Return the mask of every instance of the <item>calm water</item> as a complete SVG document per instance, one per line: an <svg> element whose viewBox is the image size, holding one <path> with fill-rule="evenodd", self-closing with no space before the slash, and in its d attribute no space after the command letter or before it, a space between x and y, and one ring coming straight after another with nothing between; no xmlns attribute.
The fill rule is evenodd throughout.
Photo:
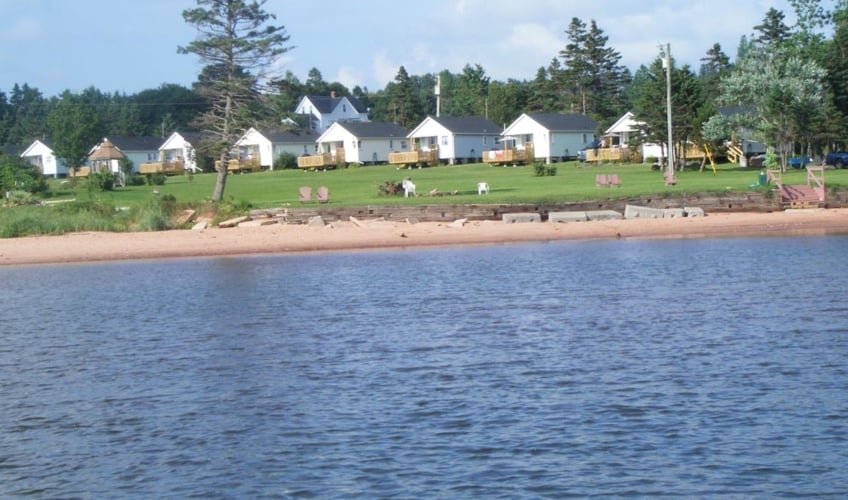
<svg viewBox="0 0 848 500"><path fill-rule="evenodd" d="M0 496L45 498L470 497L660 496L773 498L819 495L848 496L848 241L846 237L566 243L387 252L173 261L0 269Z"/></svg>

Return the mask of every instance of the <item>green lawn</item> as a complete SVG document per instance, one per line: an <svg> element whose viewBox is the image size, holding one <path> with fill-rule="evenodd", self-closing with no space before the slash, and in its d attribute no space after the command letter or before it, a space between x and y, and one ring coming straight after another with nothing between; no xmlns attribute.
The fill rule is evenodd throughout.
<svg viewBox="0 0 848 500"><path fill-rule="evenodd" d="M688 193L748 191L751 184L756 182L759 170L754 168L743 169L733 164L720 165L716 174L708 167L702 172L688 170L678 173L677 186L664 186L662 173L642 164L607 164L591 166L574 162L556 164L556 176L535 176L533 166L494 167L484 164L445 166L400 170L388 165L313 172L290 170L229 175L225 195L225 199L259 208L301 205L298 196L299 186L311 186L314 192L321 185L329 187L331 205L349 206L395 204L454 204L489 203L551 203L627 197L665 193ZM105 198L118 206L137 206L149 200L155 189L161 194L171 194L181 203L195 203L210 199L216 174L199 174L192 176L169 177L164 185L118 188L111 192L94 193L94 197ZM386 181L401 182L408 175L417 186L418 198L379 195L378 186ZM71 198L87 199L90 193L85 187L69 188L67 184L54 183L55 199ZM598 188L595 184L595 175L618 172L622 182L621 188ZM826 170L826 182L829 187L848 187L848 170ZM806 172L790 169L783 178L785 184L806 184ZM492 191L487 197L478 196L476 187L479 180L488 182ZM433 190L447 194L455 192L459 194L440 197L425 196Z"/></svg>

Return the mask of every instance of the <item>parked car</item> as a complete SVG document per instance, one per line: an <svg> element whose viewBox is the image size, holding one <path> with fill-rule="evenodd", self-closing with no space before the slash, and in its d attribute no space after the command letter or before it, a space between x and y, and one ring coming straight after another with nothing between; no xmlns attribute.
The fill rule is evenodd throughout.
<svg viewBox="0 0 848 500"><path fill-rule="evenodd" d="M802 169L809 165L814 163L813 158L808 156L803 156L801 157L792 157L787 160L788 165L793 168L798 169Z"/></svg>
<svg viewBox="0 0 848 500"><path fill-rule="evenodd" d="M825 157L825 164L833 166L837 168L845 168L846 165L848 165L848 152L830 152Z"/></svg>

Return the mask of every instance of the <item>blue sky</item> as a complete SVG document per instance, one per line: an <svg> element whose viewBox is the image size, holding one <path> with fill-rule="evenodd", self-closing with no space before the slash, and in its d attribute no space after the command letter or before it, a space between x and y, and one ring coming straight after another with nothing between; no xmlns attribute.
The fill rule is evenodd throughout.
<svg viewBox="0 0 848 500"><path fill-rule="evenodd" d="M289 69L304 82L310 68L317 67L326 81L339 81L350 88L359 85L376 91L392 80L402 64L411 75L447 70L459 73L465 64L480 64L493 80L531 80L539 67L547 65L567 43L564 32L573 16L588 22L593 18L609 38L608 45L621 53L622 63L634 70L657 56L659 44L669 43L676 61L697 67L699 60L716 41L732 59L742 35L749 35L772 6L784 12L790 25L795 19L787 0L697 0L686 2L679 0L434 0L410 2L405 0L311 1L268 0L265 9L277 15L276 24L284 25L295 47L279 61L279 74ZM196 6L194 0L0 0L0 90L8 93L15 83L26 83L41 90L46 97L60 94L65 88L76 92L92 85L103 91L133 93L171 82L190 87L201 67L195 56L177 54L177 46L189 43L196 34L182 19L182 10Z"/></svg>

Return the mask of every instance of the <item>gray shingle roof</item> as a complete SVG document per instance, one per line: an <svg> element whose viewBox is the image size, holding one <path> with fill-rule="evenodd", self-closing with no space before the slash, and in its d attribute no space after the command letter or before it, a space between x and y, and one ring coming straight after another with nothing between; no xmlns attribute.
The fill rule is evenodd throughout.
<svg viewBox="0 0 848 500"><path fill-rule="evenodd" d="M265 137L273 143L292 143L315 142L319 136L315 131L304 129L262 129L258 131Z"/></svg>
<svg viewBox="0 0 848 500"><path fill-rule="evenodd" d="M484 134L498 134L502 132L502 128L493 122L485 118L479 117L430 117L435 121L453 133L459 135Z"/></svg>
<svg viewBox="0 0 848 500"><path fill-rule="evenodd" d="M578 114L562 114L540 113L528 113L527 116L534 120L549 130L552 131L568 132L573 131L595 131L598 127L597 122L586 115Z"/></svg>
<svg viewBox="0 0 848 500"><path fill-rule="evenodd" d="M724 107L719 107L717 111L720 114L726 116L730 116L738 114L750 114L755 112L756 108L753 106L726 106Z"/></svg>
<svg viewBox="0 0 848 500"><path fill-rule="evenodd" d="M343 99L347 99L357 112L362 113L368 112L363 104L357 98L350 96L339 96L335 97L329 96L307 96L317 110L324 114L331 113Z"/></svg>
<svg viewBox="0 0 848 500"><path fill-rule="evenodd" d="M349 121L347 122L337 122L338 125L342 127L356 137L361 138L406 138L408 132L401 127L393 123L371 122Z"/></svg>
<svg viewBox="0 0 848 500"><path fill-rule="evenodd" d="M165 139L153 136L106 136L116 147L125 152L132 151L157 151L161 145L165 142Z"/></svg>

